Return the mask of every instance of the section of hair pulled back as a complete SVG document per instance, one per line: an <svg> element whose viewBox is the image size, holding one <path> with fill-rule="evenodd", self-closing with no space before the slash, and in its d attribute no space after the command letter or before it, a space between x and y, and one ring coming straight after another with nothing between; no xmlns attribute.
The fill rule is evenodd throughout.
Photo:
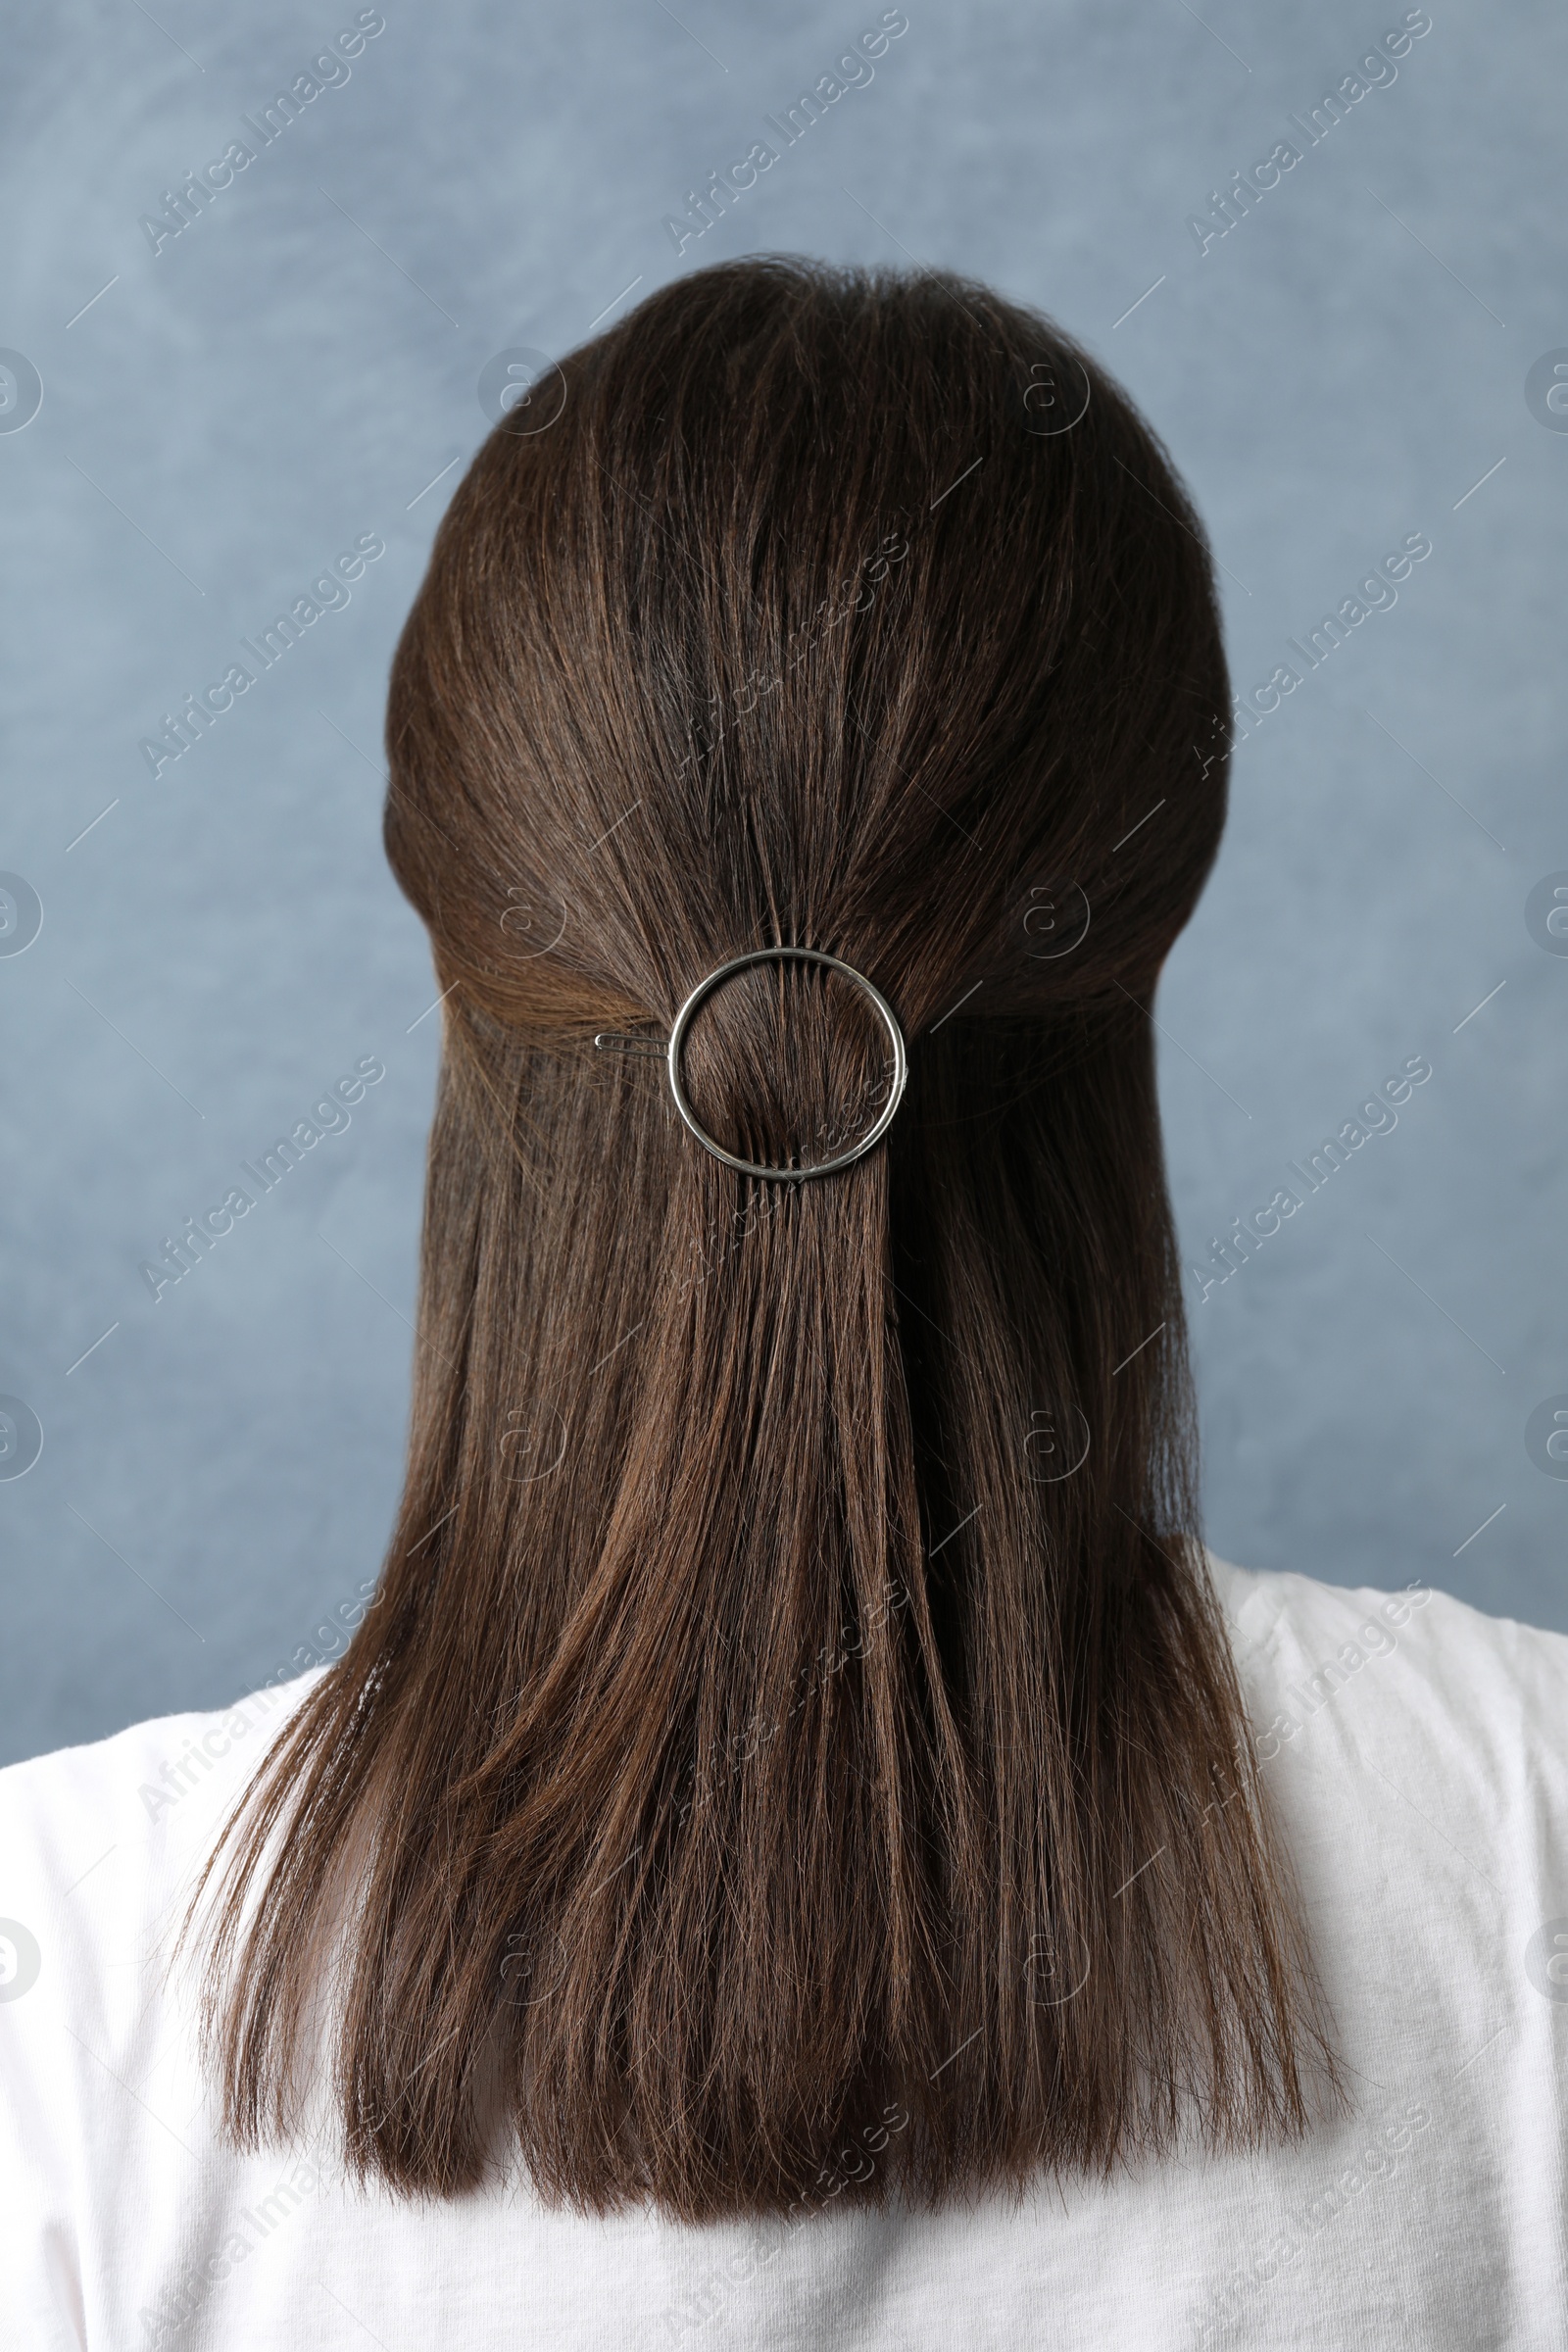
<svg viewBox="0 0 1568 2352"><path fill-rule="evenodd" d="M1228 684L1204 534L1160 447L1113 383L1051 324L967 282L758 260L682 277L569 358L482 445L444 520L391 677L387 854L431 937L446 1027L429 1162L407 1485L375 1605L290 1722L227 1846L210 1966L212 2043L232 2132L251 2143L289 2125L316 2051L327 2061L351 2162L402 2189L455 2193L518 2152L543 2194L602 2211L648 2195L679 2217L810 2210L841 2193L935 2198L1200 2141L1234 2147L1300 2131L1334 2073L1293 1889L1268 1825L1231 1655L1199 1543L1195 1429L1148 1007L1164 958L1200 894L1224 823ZM886 995L909 1043L908 1090L884 1140L838 1175L790 1185L737 1176L677 1118L658 1054L595 1049L601 1031L657 1046L693 986L731 956L780 943L840 956ZM689 1031L683 1073L701 1124L739 1157L802 1167L864 1131L888 1081L887 1038L861 991L815 964L761 963L714 988Z"/></svg>

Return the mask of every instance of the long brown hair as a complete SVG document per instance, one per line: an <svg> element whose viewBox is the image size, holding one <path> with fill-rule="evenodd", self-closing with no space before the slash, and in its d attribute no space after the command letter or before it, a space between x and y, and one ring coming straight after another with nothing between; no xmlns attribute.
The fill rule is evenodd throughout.
<svg viewBox="0 0 1568 2352"><path fill-rule="evenodd" d="M485 440L444 520L391 673L386 849L432 940L446 1031L428 1171L408 1478L378 1594L348 1649L297 1706L230 1833L207 2010L229 2131L248 2145L289 2126L319 2029L352 2165L408 2191L457 2192L486 2178L510 2142L545 2196L600 2211L645 2196L686 2220L786 2209L874 2146L867 2189L930 2198L1167 2148L1189 2127L1218 2146L1298 2132L1336 2073L1289 1877L1266 1823L1233 1660L1199 1541L1195 1432L1148 1004L1216 854L1226 804L1227 673L1203 531L1159 444L1107 376L1051 323L967 281L760 259L683 276L573 355ZM691 987L730 956L776 943L830 950L877 982L909 1037L909 1088L884 1143L839 1174L783 1184L737 1176L679 1122L657 1057L593 1044L600 1031L657 1045ZM743 1156L802 1167L864 1129L886 1081L885 1038L852 984L809 964L764 963L717 988L693 1025L684 1070L702 1123Z"/></svg>

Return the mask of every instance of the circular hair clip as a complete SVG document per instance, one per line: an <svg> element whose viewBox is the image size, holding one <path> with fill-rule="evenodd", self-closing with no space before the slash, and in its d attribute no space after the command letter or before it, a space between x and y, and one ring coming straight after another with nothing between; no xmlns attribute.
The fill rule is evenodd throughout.
<svg viewBox="0 0 1568 2352"><path fill-rule="evenodd" d="M793 1182L836 1172L856 1163L881 1140L896 1114L907 1084L907 1050L900 1022L886 999L870 980L844 960L823 951L794 946L774 946L749 952L722 962L691 991L677 1012L667 1043L661 1047L614 1033L600 1032L594 1038L596 1048L659 1054L665 1060L671 1093L678 1112L688 1129L708 1152L736 1172L770 1181ZM893 1078L886 1102L867 1131L851 1148L824 1160L801 1167L783 1167L755 1162L731 1152L702 1127L687 1097L681 1073L682 1052L692 1020L707 997L731 974L760 963L772 960L809 962L838 972L868 995L888 1033L893 1054Z"/></svg>

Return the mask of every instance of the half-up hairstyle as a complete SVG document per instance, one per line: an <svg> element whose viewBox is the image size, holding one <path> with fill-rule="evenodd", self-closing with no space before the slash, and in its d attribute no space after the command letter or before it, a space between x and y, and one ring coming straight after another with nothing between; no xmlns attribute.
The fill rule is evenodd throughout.
<svg viewBox="0 0 1568 2352"><path fill-rule="evenodd" d="M387 724L387 855L430 934L446 1028L428 1168L408 1478L377 1596L347 1649L296 1707L228 1832L207 1979L210 2044L233 2136L250 2146L290 2127L319 2035L351 2165L407 2192L458 2193L518 2156L543 2196L601 2211L645 2198L687 2220L804 2207L845 2175L923 2201L1199 2142L1236 2147L1300 2132L1335 2069L1289 1875L1269 1830L1231 1652L1199 1538L1195 1428L1148 1006L1214 858L1225 812L1227 676L1204 534L1166 456L1120 390L1054 326L969 282L758 259L682 276L564 361L489 435L451 505L394 661ZM674 1108L657 1049L690 989L729 956L778 943L828 950L876 982L909 1039L909 1086L885 1141L842 1173L781 1184L739 1176L698 1143ZM741 1156L804 1168L864 1130L887 1082L887 1037L860 991L812 964L771 962L719 985L692 1024L683 1072L702 1124Z"/></svg>

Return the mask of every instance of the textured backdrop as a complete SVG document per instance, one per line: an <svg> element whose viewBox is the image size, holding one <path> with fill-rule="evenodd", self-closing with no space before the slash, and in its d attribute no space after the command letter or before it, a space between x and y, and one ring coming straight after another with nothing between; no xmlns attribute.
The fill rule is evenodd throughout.
<svg viewBox="0 0 1568 2352"><path fill-rule="evenodd" d="M96 1736L149 1713L220 1703L295 1655L306 1664L376 1570L399 1488L422 1164L438 1033L426 948L379 852L380 710L389 657L444 504L485 426L479 379L501 353L561 353L671 273L751 249L956 266L1054 313L1118 373L1169 442L1214 535L1242 717L1227 846L1159 992L1161 1080L1203 1405L1208 1539L1230 1559L1388 1587L1421 1576L1495 1611L1567 1628L1568 1457L1563 1229L1568 906L1561 674L1568 362L1561 142L1568 24L1546 5L1262 7L1257 0L877 6L643 0L354 7L65 0L7 28L0 482L7 517L0 1000L4 1028L0 1758ZM156 1302L139 1268L345 1081L303 1160ZM706 224L691 199L763 141L777 158ZM180 708L239 663L255 680L179 750ZM305 599L317 613L265 668L242 644ZM873 66L834 72L851 40L889 30ZM787 110L821 85L821 116L791 139Z"/></svg>

